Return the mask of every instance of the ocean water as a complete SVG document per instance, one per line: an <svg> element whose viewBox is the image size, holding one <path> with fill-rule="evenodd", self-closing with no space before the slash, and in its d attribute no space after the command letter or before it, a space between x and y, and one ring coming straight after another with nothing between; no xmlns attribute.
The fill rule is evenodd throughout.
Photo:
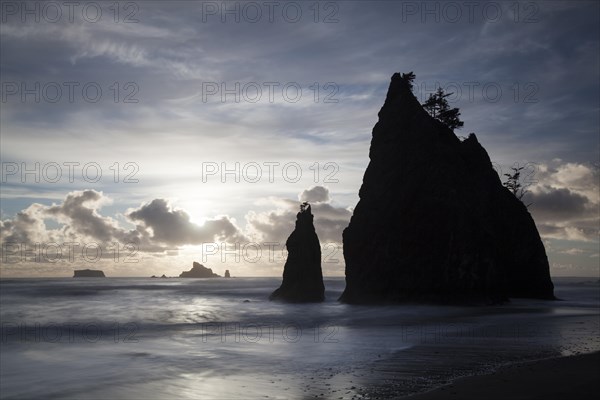
<svg viewBox="0 0 600 400"><path fill-rule="evenodd" d="M0 279L0 398L139 399L327 398L332 399L369 398L393 398L433 388L459 376L485 373L503 364L556 356L564 356L600 350L599 327L600 288L597 279L573 278L555 278L556 294L562 301L513 300L510 304L488 307L469 307L418 305L378 306L351 306L336 302L344 287L343 277L325 279L327 301L321 304L286 304L268 301L267 296L280 284L281 278L185 279L116 278L55 279Z"/></svg>

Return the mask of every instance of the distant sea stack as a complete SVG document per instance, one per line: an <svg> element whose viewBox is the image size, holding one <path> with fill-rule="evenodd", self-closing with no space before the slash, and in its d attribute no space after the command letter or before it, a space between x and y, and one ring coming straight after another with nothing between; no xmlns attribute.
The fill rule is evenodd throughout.
<svg viewBox="0 0 600 400"><path fill-rule="evenodd" d="M213 273L212 269L204 267L203 265L196 262L193 262L192 270L188 271L184 271L180 274L179 278L213 278L220 276L217 274Z"/></svg>
<svg viewBox="0 0 600 400"><path fill-rule="evenodd" d="M230 278L231 276L229 270L226 270L224 276L226 278Z"/></svg>
<svg viewBox="0 0 600 400"><path fill-rule="evenodd" d="M358 202L349 225L343 232L343 249L346 266L346 289L339 300L350 303L418 301L454 302L471 301L503 301L510 297L554 299L546 252L534 222L525 205L503 186L491 163L489 156L473 134L463 141L459 140L451 129L429 115L413 95L408 81L396 73L392 78L385 102L379 113L379 120L374 127L369 156L370 162L364 176Z"/></svg>
<svg viewBox="0 0 600 400"><path fill-rule="evenodd" d="M284 266L283 281L280 287L271 294L270 299L292 302L320 302L324 300L324 288L321 265L321 252L320 243L314 227L311 206L307 203L302 203L300 212L296 216L295 228L286 241L288 256Z"/></svg>
<svg viewBox="0 0 600 400"><path fill-rule="evenodd" d="M92 277L96 278L101 277L105 277L105 275L102 270L97 270L85 269L83 270L74 270L74 274L73 277Z"/></svg>

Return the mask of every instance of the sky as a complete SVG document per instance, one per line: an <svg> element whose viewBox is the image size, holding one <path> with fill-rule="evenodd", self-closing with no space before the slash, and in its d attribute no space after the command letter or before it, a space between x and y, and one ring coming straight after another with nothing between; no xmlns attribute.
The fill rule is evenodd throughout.
<svg viewBox="0 0 600 400"><path fill-rule="evenodd" d="M108 276L178 275L197 260L221 275L229 268L233 276L280 276L285 258L284 242L292 231L300 201L310 201L323 254L323 275L344 276L341 236L351 217L368 160L370 140L392 73L415 71L415 95L422 101L439 86L452 93L450 104L460 109L464 127L455 133L463 137L474 131L501 175L514 166L525 166L529 208L546 247L553 276L599 276L599 176L599 72L600 3L593 1L456 2L416 1L164 1L26 2L0 1L0 117L2 277L71 276L75 268L103 269Z"/></svg>

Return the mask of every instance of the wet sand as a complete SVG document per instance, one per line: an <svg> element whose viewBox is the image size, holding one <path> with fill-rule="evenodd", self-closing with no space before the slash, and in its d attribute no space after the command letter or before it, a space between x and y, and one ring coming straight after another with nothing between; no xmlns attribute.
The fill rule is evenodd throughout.
<svg viewBox="0 0 600 400"><path fill-rule="evenodd" d="M589 354L557 358L512 365L500 368L494 374L461 378L446 386L424 393L402 398L408 400L429 400L450 399L473 400L510 400L514 399L527 400L534 400L597 399L600 392L600 352Z"/></svg>

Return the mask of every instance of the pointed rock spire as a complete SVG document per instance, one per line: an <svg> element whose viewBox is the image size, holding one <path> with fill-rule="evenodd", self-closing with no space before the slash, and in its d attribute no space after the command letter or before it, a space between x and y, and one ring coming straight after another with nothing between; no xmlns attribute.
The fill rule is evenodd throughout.
<svg viewBox="0 0 600 400"><path fill-rule="evenodd" d="M301 206L301 210L297 214L295 228L286 241L288 256L284 266L283 281L280 287L271 294L270 299L292 302L319 302L324 300L324 288L321 265L321 252L320 243L314 227L310 204L305 202Z"/></svg>
<svg viewBox="0 0 600 400"><path fill-rule="evenodd" d="M360 200L355 209L349 225L343 233L343 246L346 265L346 288L340 300L351 303L411 301L500 301L510 297L554 298L546 253L534 222L526 207L502 185L485 150L473 134L462 143L447 126L428 115L414 96L406 79L395 73L373 132L369 156L370 160L359 194Z"/></svg>

